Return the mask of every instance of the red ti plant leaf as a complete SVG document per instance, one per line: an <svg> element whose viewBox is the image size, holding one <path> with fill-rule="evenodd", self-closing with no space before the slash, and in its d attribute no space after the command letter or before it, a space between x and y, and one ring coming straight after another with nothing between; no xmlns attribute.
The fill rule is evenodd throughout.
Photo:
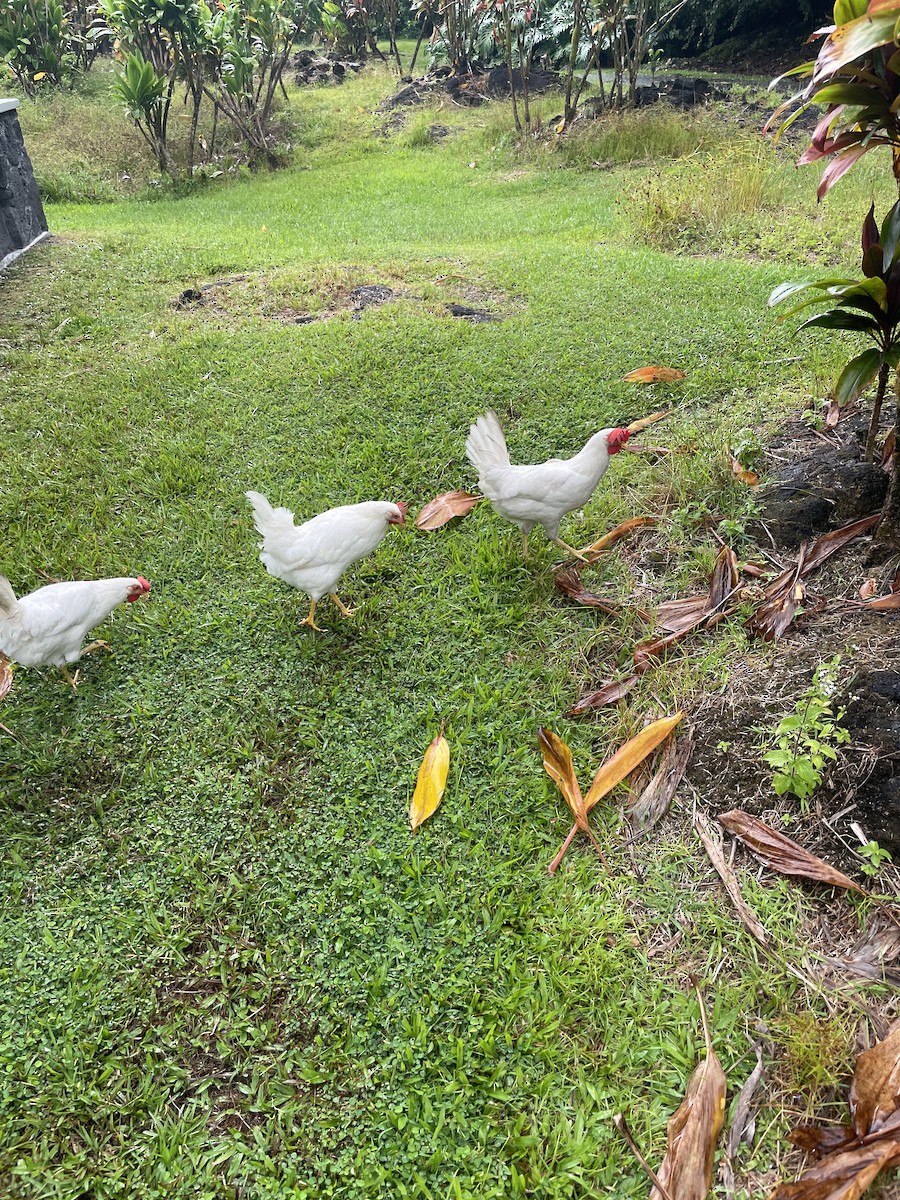
<svg viewBox="0 0 900 1200"><path fill-rule="evenodd" d="M785 836L751 815L736 809L719 816L718 820L725 828L741 841L767 866L781 873L823 883L829 886L843 888L865 895L865 891L845 875Z"/></svg>
<svg viewBox="0 0 900 1200"><path fill-rule="evenodd" d="M442 527L455 517L465 516L484 497L457 490L441 494L423 506L415 521L416 528L425 531L432 531Z"/></svg>

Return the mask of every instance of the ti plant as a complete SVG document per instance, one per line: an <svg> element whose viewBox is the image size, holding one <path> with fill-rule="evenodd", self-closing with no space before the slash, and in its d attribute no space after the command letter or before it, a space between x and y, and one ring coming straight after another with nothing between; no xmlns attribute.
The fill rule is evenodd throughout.
<svg viewBox="0 0 900 1200"><path fill-rule="evenodd" d="M900 177L900 50L897 31L900 24L900 0L836 0L833 11L834 24L819 30L810 38L825 36L817 58L798 67L773 82L791 76L809 77L809 84L776 109L766 128L776 126L785 112L794 111L777 129L780 135L799 117L813 106L826 109L799 164L828 160L818 188L819 199L865 154L882 145L891 149L895 179Z"/></svg>
<svg viewBox="0 0 900 1200"><path fill-rule="evenodd" d="M798 331L813 328L861 334L874 343L845 364L835 384L834 398L841 409L856 400L877 377L877 388L867 439L866 458L872 462L882 406L891 369L896 369L900 360L900 204L899 200L888 212L880 228L875 220L874 203L865 219L862 230L862 279L834 278L781 284L770 294L769 307L809 290L815 293L794 306L779 319L784 320L808 306L825 303L826 308L799 324Z"/></svg>

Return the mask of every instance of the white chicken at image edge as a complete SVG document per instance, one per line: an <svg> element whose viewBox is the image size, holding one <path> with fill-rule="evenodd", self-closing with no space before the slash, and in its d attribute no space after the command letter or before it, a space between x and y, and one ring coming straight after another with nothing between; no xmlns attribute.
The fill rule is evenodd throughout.
<svg viewBox="0 0 900 1200"><path fill-rule="evenodd" d="M353 563L375 549L383 539L391 525L405 525L407 504L372 501L332 508L297 526L291 511L284 507L272 508L265 496L255 491L246 491L246 496L253 508L255 526L262 536L260 559L271 575L308 594L311 600L309 613L301 623L319 631L314 619L317 602L327 593L344 616L352 616L356 610L345 606L334 591L342 575Z"/></svg>
<svg viewBox="0 0 900 1200"><path fill-rule="evenodd" d="M132 602L149 593L151 585L143 576L114 578L91 581L65 581L44 586L25 596L17 598L8 580L0 574L0 656L24 666L54 665L60 667L64 676L73 687L77 687L77 671L74 679L64 666L96 650L109 648L107 642L97 641L82 647L85 636L90 630L104 621L117 606L124 602Z"/></svg>
<svg viewBox="0 0 900 1200"><path fill-rule="evenodd" d="M564 516L586 504L609 465L610 458L629 441L630 431L625 428L604 429L593 435L578 454L569 459L554 459L535 465L511 465L502 426L492 409L471 425L466 444L466 455L479 472L479 487L500 515L518 526L521 532L523 556L527 557L527 536L535 525L542 525L549 539L567 552L581 558L580 553L558 537L559 524Z"/></svg>

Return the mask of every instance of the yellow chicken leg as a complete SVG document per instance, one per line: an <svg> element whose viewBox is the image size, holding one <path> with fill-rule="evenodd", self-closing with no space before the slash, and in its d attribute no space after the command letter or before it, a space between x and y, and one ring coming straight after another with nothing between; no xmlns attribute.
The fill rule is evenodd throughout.
<svg viewBox="0 0 900 1200"><path fill-rule="evenodd" d="M528 534L523 530L520 531L521 543L521 552L523 559L528 559Z"/></svg>
<svg viewBox="0 0 900 1200"><path fill-rule="evenodd" d="M300 622L301 626L305 625L317 631L321 632L325 631L319 626L315 624L314 617L316 606L316 600L312 599L307 617Z"/></svg>
<svg viewBox="0 0 900 1200"><path fill-rule="evenodd" d="M358 609L346 607L335 592L330 592L328 595L339 609L342 615L346 617L352 617L358 610Z"/></svg>
<svg viewBox="0 0 900 1200"><path fill-rule="evenodd" d="M60 668L62 675L72 688L73 690L77 692L80 671L76 669L74 676L70 673L64 664Z"/></svg>

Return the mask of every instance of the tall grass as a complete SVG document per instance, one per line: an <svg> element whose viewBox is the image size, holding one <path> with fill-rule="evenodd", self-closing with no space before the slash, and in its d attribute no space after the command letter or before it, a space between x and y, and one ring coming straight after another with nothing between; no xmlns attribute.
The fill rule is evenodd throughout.
<svg viewBox="0 0 900 1200"><path fill-rule="evenodd" d="M722 122L705 110L690 114L677 110L666 104L657 104L650 108L608 114L591 121L579 122L553 146L553 157L560 165L576 168L589 168L598 165L622 165L661 159L675 159L719 146L731 136Z"/></svg>
<svg viewBox="0 0 900 1200"><path fill-rule="evenodd" d="M752 255L783 262L838 260L848 263L856 260L858 249L854 224L847 220L847 212L864 211L874 199L879 209L892 203L890 176L866 162L820 205L816 203L816 173L811 170L794 170L796 149L786 153L758 135L744 133L710 150L680 159L662 171L644 175L625 189L619 206L626 221L645 245L675 253Z"/></svg>

